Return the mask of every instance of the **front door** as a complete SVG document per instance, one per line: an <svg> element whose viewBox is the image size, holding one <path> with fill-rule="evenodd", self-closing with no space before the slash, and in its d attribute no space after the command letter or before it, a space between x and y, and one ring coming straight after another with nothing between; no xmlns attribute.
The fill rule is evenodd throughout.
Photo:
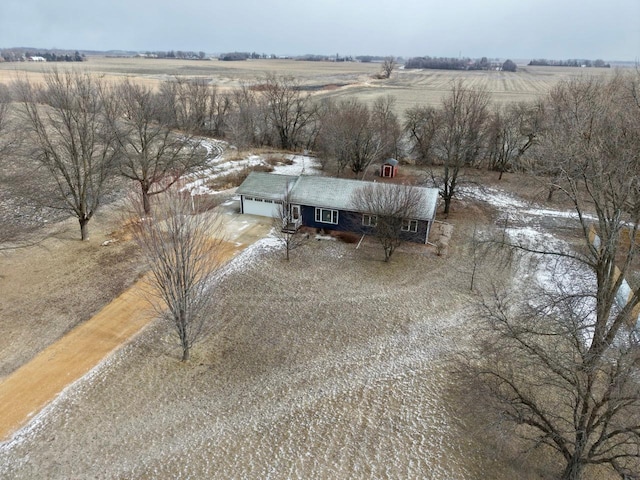
<svg viewBox="0 0 640 480"><path fill-rule="evenodd" d="M297 223L301 218L301 212L300 205L291 205L291 217L293 221Z"/></svg>

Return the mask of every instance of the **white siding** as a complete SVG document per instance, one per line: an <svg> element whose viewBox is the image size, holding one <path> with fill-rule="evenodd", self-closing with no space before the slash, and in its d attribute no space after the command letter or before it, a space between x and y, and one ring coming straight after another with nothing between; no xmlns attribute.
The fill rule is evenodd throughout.
<svg viewBox="0 0 640 480"><path fill-rule="evenodd" d="M245 197L243 197L243 213L248 214L269 217L274 217L274 218L279 216L279 209L278 211L279 204L271 201L262 201L253 199L249 200Z"/></svg>

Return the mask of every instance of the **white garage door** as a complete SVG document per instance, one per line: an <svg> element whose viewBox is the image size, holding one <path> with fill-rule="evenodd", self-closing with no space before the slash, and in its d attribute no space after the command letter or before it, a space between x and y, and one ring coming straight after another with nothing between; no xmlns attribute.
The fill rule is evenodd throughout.
<svg viewBox="0 0 640 480"><path fill-rule="evenodd" d="M247 214L270 217L279 217L278 207L280 205L272 201L249 197L243 197L243 213Z"/></svg>

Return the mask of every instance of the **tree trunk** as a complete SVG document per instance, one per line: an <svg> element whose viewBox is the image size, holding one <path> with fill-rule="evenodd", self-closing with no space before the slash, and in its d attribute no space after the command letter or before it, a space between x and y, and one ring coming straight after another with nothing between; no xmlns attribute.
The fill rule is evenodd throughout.
<svg viewBox="0 0 640 480"><path fill-rule="evenodd" d="M143 204L143 208L145 215L150 215L151 213L150 199L149 192L149 187L142 184L141 185L142 196Z"/></svg>
<svg viewBox="0 0 640 480"><path fill-rule="evenodd" d="M566 467L561 476L561 480L580 480L582 476L584 465L580 460L580 455L576 453L568 460Z"/></svg>
<svg viewBox="0 0 640 480"><path fill-rule="evenodd" d="M189 360L190 352L190 340L187 333L189 324L188 316L183 307L180 307L178 316L175 320L177 325L180 337L181 344L183 351L181 362L185 362Z"/></svg>
<svg viewBox="0 0 640 480"><path fill-rule="evenodd" d="M572 455L567 459L567 463L564 471L561 477L562 480L580 480L582 476L582 472L585 465L583 461L582 461L585 454L586 434L579 426L579 430L576 434L575 447ZM585 412L583 412L582 418L584 418ZM582 421L578 424L582 425Z"/></svg>
<svg viewBox="0 0 640 480"><path fill-rule="evenodd" d="M80 229L81 235L81 240L84 241L89 239L88 226L89 219L83 218L79 218Z"/></svg>
<svg viewBox="0 0 640 480"><path fill-rule="evenodd" d="M388 263L394 251L394 247L392 246L386 246L384 249L385 253L385 257L384 261Z"/></svg>
<svg viewBox="0 0 640 480"><path fill-rule="evenodd" d="M444 198L443 196L444 202L444 212L445 216L448 216L450 208L451 198L450 196L445 196Z"/></svg>

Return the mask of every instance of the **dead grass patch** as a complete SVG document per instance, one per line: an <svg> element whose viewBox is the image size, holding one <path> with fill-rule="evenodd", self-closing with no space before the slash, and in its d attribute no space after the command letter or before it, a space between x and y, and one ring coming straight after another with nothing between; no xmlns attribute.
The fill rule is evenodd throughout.
<svg viewBox="0 0 640 480"><path fill-rule="evenodd" d="M247 177L252 171L261 172L272 172L275 168L270 165L258 165L254 166L245 166L238 170L235 170L226 174L220 175L206 183L208 187L214 190L227 190L239 186Z"/></svg>
<svg viewBox="0 0 640 480"><path fill-rule="evenodd" d="M331 231L331 235L337 238L343 242L347 244L354 244L358 242L362 236L352 232L336 231Z"/></svg>

